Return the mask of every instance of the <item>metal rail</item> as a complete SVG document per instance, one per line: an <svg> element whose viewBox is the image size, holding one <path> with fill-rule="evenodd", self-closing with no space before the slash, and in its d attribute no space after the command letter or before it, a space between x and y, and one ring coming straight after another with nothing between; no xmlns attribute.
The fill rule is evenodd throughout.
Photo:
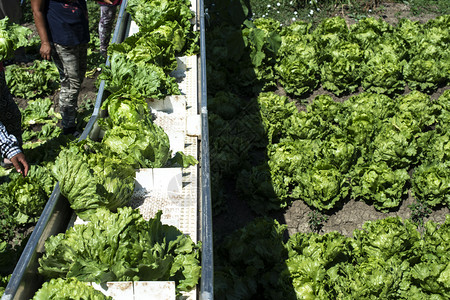
<svg viewBox="0 0 450 300"><path fill-rule="evenodd" d="M97 95L93 113L84 130L82 134L80 135L79 140L84 140L90 135L96 132L97 129L95 125L98 118L101 114L101 106L104 99L105 85L104 79L100 82L99 89ZM111 40L112 43L119 43L123 41L126 37L129 29L129 15L126 11L127 4L128 0L123 0L121 5L117 19L116 25L113 36ZM109 57L106 61L106 66L110 66Z"/></svg>
<svg viewBox="0 0 450 300"><path fill-rule="evenodd" d="M210 168L209 145L208 115L207 104L207 88L206 65L206 52L205 29L205 15L204 0L199 0L200 26L200 85L201 89L200 94L201 132L202 139L201 140L201 229L202 251L202 270L200 286L200 300L211 300L214 298L213 293L213 272L214 268L213 259L213 242L212 219L211 191Z"/></svg>

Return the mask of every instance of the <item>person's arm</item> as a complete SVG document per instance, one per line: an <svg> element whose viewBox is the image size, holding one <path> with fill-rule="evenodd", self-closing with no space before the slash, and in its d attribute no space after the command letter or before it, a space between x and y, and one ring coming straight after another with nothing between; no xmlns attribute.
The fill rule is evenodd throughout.
<svg viewBox="0 0 450 300"><path fill-rule="evenodd" d="M47 0L31 0L31 6L36 27L41 40L41 44L40 53L42 57L47 60L50 60L51 56L51 47L48 36L47 29L47 25L45 13L44 11L46 2Z"/></svg>
<svg viewBox="0 0 450 300"><path fill-rule="evenodd" d="M25 176L28 174L29 166L24 155L18 145L17 138L13 135L9 135L4 125L0 121L0 151L2 155L10 160L18 172Z"/></svg>

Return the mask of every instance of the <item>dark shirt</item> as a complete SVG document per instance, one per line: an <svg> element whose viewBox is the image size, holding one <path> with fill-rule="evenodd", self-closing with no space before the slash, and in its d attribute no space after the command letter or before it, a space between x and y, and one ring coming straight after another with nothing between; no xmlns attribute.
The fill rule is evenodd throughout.
<svg viewBox="0 0 450 300"><path fill-rule="evenodd" d="M88 14L85 0L50 0L48 3L47 17L49 40L55 43L66 46L73 46L88 43L90 38L89 31Z"/></svg>
<svg viewBox="0 0 450 300"><path fill-rule="evenodd" d="M97 1L99 5L104 6L117 6L121 4L122 0L112 0L112 4L108 4L102 1Z"/></svg>

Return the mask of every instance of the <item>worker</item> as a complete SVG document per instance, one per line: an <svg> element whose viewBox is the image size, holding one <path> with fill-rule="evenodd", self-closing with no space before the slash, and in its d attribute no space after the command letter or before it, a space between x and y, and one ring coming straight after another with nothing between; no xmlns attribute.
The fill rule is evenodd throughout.
<svg viewBox="0 0 450 300"><path fill-rule="evenodd" d="M63 134L71 134L75 135L76 131L77 103L81 85L84 79L87 67L87 53L88 43L90 39L88 19L88 12L85 0L31 0L31 6L37 31L41 40L40 54L44 59L49 60L52 58L59 72L61 85L59 96L59 109L62 116L62 120Z"/></svg>
<svg viewBox="0 0 450 300"><path fill-rule="evenodd" d="M1 110L0 119L0 153L3 159L0 164L6 168L15 167L16 170L24 176L27 175L29 168L26 158L21 148L22 144L21 115L20 110L14 101L6 83L3 62L0 62L0 112Z"/></svg>
<svg viewBox="0 0 450 300"><path fill-rule="evenodd" d="M100 6L100 17L98 30L100 43L100 53L106 58L107 54L107 50L109 45L110 40L113 26L117 9L117 6L121 5L122 0L105 0L101 1L97 1Z"/></svg>

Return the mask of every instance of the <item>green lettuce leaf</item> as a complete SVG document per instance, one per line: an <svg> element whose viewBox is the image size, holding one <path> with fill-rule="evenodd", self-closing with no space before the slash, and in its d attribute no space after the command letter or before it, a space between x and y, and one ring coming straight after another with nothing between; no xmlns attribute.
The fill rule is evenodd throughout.
<svg viewBox="0 0 450 300"><path fill-rule="evenodd" d="M216 295L223 295L225 299L248 299L256 295L265 299L287 299L282 294L282 288L279 278L285 267L283 263L287 258L287 251L283 244L283 234L287 228L275 220L268 218L256 218L246 225L223 238L214 249L215 260L214 273L215 282L214 287L214 291Z"/></svg>
<svg viewBox="0 0 450 300"><path fill-rule="evenodd" d="M402 202L407 196L407 184L410 178L406 169L393 169L383 162L373 162L367 165L357 165L352 172L352 180L351 178L352 189L351 193L354 198L362 200L372 205L378 210L387 212L391 209L398 208Z"/></svg>
<svg viewBox="0 0 450 300"><path fill-rule="evenodd" d="M123 123L107 129L101 143L107 147L115 155L135 168L154 168L163 167L167 162L171 155L169 137L160 126L154 124L149 115L139 121Z"/></svg>
<svg viewBox="0 0 450 300"><path fill-rule="evenodd" d="M99 208L91 217L90 222L73 226L65 232L49 238L45 244L45 252L43 257L39 259L39 273L48 278L67 278L74 277L81 281L91 281L99 283L110 281L153 281L157 280L166 281L175 280L177 291L188 291L195 287L198 282L201 268L199 262L198 247L189 236L185 235L173 226L163 225L160 220L161 216L160 210L153 219L146 222L138 210L128 207L118 208L116 214L104 208Z"/></svg>
<svg viewBox="0 0 450 300"><path fill-rule="evenodd" d="M360 72L360 67L363 57L363 53L358 44L343 41L332 45L332 47L325 49L323 54L320 66L321 82L323 87L338 96L339 96L345 93L351 93L356 91L360 84L361 73Z"/></svg>
<svg viewBox="0 0 450 300"><path fill-rule="evenodd" d="M143 98L161 99L168 95L176 95L180 94L177 83L175 78L166 74L162 68L155 64L137 63L127 58L123 53L113 52L110 56L110 67L104 67L102 73L98 76L98 80L105 80L105 88L112 93L120 91L127 91L123 93L129 93L134 90L134 93L140 93Z"/></svg>
<svg viewBox="0 0 450 300"><path fill-rule="evenodd" d="M299 96L312 91L319 85L319 72L318 55L315 44L311 36L306 34L308 29L302 27L303 23L297 23L292 29L283 31L281 38L281 45L279 50L275 67L276 73L284 89L289 93Z"/></svg>
<svg viewBox="0 0 450 300"><path fill-rule="evenodd" d="M353 233L356 245L354 252L358 261L362 262L371 259L378 259L387 260L392 257L397 257L402 260L409 259L413 253L416 242L420 239L420 235L415 226L412 222L406 219L404 220L398 217L388 217L386 218L373 221L368 221L364 224L362 229L356 229Z"/></svg>
<svg viewBox="0 0 450 300"><path fill-rule="evenodd" d="M375 44L384 35L388 35L394 31L394 27L382 19L381 18L377 19L372 17L368 17L360 20L354 24L350 26L350 39L356 41L364 50Z"/></svg>
<svg viewBox="0 0 450 300"><path fill-rule="evenodd" d="M114 211L128 202L134 190L135 178L135 171L131 166L124 164L121 160L111 156L107 156L99 152L89 152L94 149L87 147L87 140L73 144L68 148L63 149L59 154L52 169L58 181L61 192L68 200L72 208L77 214L81 218L85 220L90 218L90 216L98 207L105 207Z"/></svg>
<svg viewBox="0 0 450 300"><path fill-rule="evenodd" d="M417 254L420 258L417 264L411 269L412 283L424 296L429 297L433 296L437 299L444 299L450 297L450 286L449 282L450 270L450 259L448 255L450 248L450 216L447 215L445 222L441 224L431 221L425 222L423 237L417 244Z"/></svg>
<svg viewBox="0 0 450 300"><path fill-rule="evenodd" d="M412 192L415 198L426 203L432 207L442 204L449 206L450 204L450 171L449 166L450 162L446 161L444 162L437 160L429 162L426 162L418 166L414 171L412 178Z"/></svg>
<svg viewBox="0 0 450 300"><path fill-rule="evenodd" d="M64 299L83 300L87 299L92 300L111 300L114 298L107 296L105 296L102 292L97 290L89 284L79 281L75 278L70 278L66 279L60 278L56 278L44 283L40 289L36 292L32 300L49 300Z"/></svg>
<svg viewBox="0 0 450 300"><path fill-rule="evenodd" d="M5 74L5 78L8 86L11 92L14 96L29 99L35 99L48 96L50 95L58 89L60 80L60 75L54 63L46 60L35 60L31 66L22 66L17 64L13 64L6 67Z"/></svg>
<svg viewBox="0 0 450 300"><path fill-rule="evenodd" d="M14 51L20 47L27 46L29 42L28 39L32 32L32 30L23 26L14 23L10 21L7 16L0 20L0 61L8 59L12 57L14 53Z"/></svg>
<svg viewBox="0 0 450 300"><path fill-rule="evenodd" d="M133 94L134 90L130 90L127 94L121 90L118 91L110 95L104 100L102 104L102 109L108 110L108 119L112 121L112 124L119 125L122 123L130 122L133 123L146 118L144 117L150 113L146 100L139 94Z"/></svg>

